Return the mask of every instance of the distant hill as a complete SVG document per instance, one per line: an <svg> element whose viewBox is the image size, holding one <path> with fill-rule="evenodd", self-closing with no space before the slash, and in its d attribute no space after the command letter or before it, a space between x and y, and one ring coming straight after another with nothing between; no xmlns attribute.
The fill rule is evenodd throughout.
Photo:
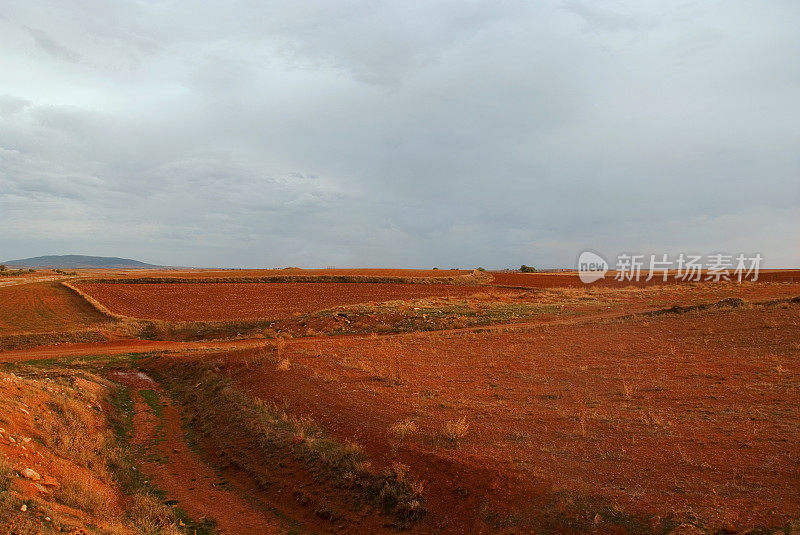
<svg viewBox="0 0 800 535"><path fill-rule="evenodd" d="M145 269L160 268L165 267L144 263L136 260L113 257L107 257L76 255L52 255L16 260L11 260L0 263L9 267L52 268L64 268L68 269L83 268L133 269Z"/></svg>

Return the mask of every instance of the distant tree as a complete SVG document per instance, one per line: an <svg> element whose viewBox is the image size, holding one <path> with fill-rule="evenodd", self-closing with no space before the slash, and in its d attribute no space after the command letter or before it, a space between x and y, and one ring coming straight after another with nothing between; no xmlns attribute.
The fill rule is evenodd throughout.
<svg viewBox="0 0 800 535"><path fill-rule="evenodd" d="M484 269L486 268L481 267L478 267L477 270L483 272L487 271Z"/></svg>
<svg viewBox="0 0 800 535"><path fill-rule="evenodd" d="M525 273L532 273L536 272L536 268L529 266L523 264L520 269L519 271Z"/></svg>
<svg viewBox="0 0 800 535"><path fill-rule="evenodd" d="M2 264L4 265L0 265L0 271L6 271L7 268L6 265Z"/></svg>

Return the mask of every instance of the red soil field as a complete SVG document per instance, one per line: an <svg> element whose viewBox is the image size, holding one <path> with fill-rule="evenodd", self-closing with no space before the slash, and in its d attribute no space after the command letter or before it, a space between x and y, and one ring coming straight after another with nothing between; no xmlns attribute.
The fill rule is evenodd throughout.
<svg viewBox="0 0 800 535"><path fill-rule="evenodd" d="M672 285L677 283L669 279L665 282L661 280L660 275L656 275L651 281L645 281L647 274L643 271L642 279L638 282L624 281L620 282L613 279L616 272L610 271L605 278L588 285L583 283L576 272L540 273L502 272L492 272L494 279L492 285L536 288L559 287L609 287ZM800 270L763 270L759 273L758 282L773 282L800 283ZM676 284L694 284L691 282L679 282Z"/></svg>
<svg viewBox="0 0 800 535"><path fill-rule="evenodd" d="M82 298L56 281L0 286L0 335L19 333L40 333L78 329L97 325L109 321Z"/></svg>
<svg viewBox="0 0 800 535"><path fill-rule="evenodd" d="M285 269L195 269L123 270L89 269L78 270L81 276L96 276L105 277L109 276L135 278L145 277L186 278L221 278L287 276L355 276L388 277L430 278L439 277L450 277L469 274L473 270L454 270L446 269L434 270L412 269L368 268L336 269L306 269L289 268Z"/></svg>
<svg viewBox="0 0 800 535"><path fill-rule="evenodd" d="M415 284L329 283L182 283L154 284L94 283L87 280L74 284L79 288L114 312L122 315L136 318L175 321L226 321L256 319L276 319L298 313L305 313L343 305L434 297L460 297L486 291L486 287L468 286Z"/></svg>
<svg viewBox="0 0 800 535"><path fill-rule="evenodd" d="M430 512L420 529L425 532L440 528L452 532L553 528L553 513L563 522L557 530L614 532L597 513L610 507L624 515L653 515L649 526L658 533L669 519L696 519L713 533L725 527L780 526L800 516L800 449L796 440L800 429L800 304L783 304L524 328L516 332L446 333L414 334L389 338L296 340L282 350L292 367L284 372L252 350L224 354L217 360L252 396L290 406L299 414L309 415L340 438L355 439L377 463L403 462L426 483L425 496ZM443 438L443 426L464 417L469 428L457 445ZM398 444L392 437L391 426L409 418L419 429Z"/></svg>

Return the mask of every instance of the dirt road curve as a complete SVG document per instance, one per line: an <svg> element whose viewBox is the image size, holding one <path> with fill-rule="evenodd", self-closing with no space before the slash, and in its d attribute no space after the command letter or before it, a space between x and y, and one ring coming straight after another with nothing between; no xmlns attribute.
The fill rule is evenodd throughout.
<svg viewBox="0 0 800 535"><path fill-rule="evenodd" d="M0 352L0 362L8 362L61 357L69 357L99 355L117 355L129 353L168 352L177 353L191 351L243 349L264 346L270 346L275 342L264 339L250 339L219 341L186 342L139 340L132 339L96 343L66 344ZM443 335L461 332L476 332L504 329L512 330L546 324L573 324L621 317L646 311L627 311L622 312L610 311L564 319L471 327L433 331L422 333L417 332L381 335L387 337L413 337L431 335ZM299 338L292 340L296 344L312 344L331 339L329 336ZM348 335L349 339L369 339L370 335Z"/></svg>

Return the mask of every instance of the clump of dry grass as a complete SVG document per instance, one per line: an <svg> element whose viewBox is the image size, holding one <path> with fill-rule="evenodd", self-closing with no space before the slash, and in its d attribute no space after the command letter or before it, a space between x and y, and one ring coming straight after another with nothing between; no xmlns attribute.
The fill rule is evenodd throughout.
<svg viewBox="0 0 800 535"><path fill-rule="evenodd" d="M65 505L78 509L99 517L107 517L112 510L107 490L101 482L87 474L74 474L69 479L65 479L53 494L54 498Z"/></svg>
<svg viewBox="0 0 800 535"><path fill-rule="evenodd" d="M633 386L624 379L622 380L623 386L622 384L623 388L622 391L624 398L629 400L632 399L635 390Z"/></svg>
<svg viewBox="0 0 800 535"><path fill-rule="evenodd" d="M276 345L277 357L279 360L282 359L287 343L285 338L283 337L278 337L276 340Z"/></svg>
<svg viewBox="0 0 800 535"><path fill-rule="evenodd" d="M579 417L579 428L581 436L587 436L587 428L586 424L587 420L587 413L586 409L581 409Z"/></svg>
<svg viewBox="0 0 800 535"><path fill-rule="evenodd" d="M530 439L530 435L524 431L518 430L512 430L508 435L508 440L515 442L526 442Z"/></svg>
<svg viewBox="0 0 800 535"><path fill-rule="evenodd" d="M243 359L244 364L247 369L253 368L257 368L264 364L264 363L274 359L271 355L271 350L267 347L262 347L255 350L249 355Z"/></svg>
<svg viewBox="0 0 800 535"><path fill-rule="evenodd" d="M384 364L382 377L391 385L399 385L403 382L400 364L400 357L395 355L395 356L387 358Z"/></svg>
<svg viewBox="0 0 800 535"><path fill-rule="evenodd" d="M290 362L288 358L284 358L279 361L277 365L277 369L280 371L288 371L290 368Z"/></svg>
<svg viewBox="0 0 800 535"><path fill-rule="evenodd" d="M39 421L39 438L46 447L57 454L91 470L100 480L109 481L113 479L109 472L110 468L120 463L122 453L111 430L97 425L95 412L87 402L71 395L67 392L60 394L52 394L52 398L46 405L51 413Z"/></svg>
<svg viewBox="0 0 800 535"><path fill-rule="evenodd" d="M403 383L403 378L401 370L400 357L397 353L400 349L399 345L394 343L385 342L377 345L374 351L373 356L379 378L383 379L390 385L399 385Z"/></svg>
<svg viewBox="0 0 800 535"><path fill-rule="evenodd" d="M408 436L417 432L417 426L415 422L409 418L393 424L390 428L390 431L395 439L400 442L401 442Z"/></svg>
<svg viewBox="0 0 800 535"><path fill-rule="evenodd" d="M447 421L443 427L442 433L445 439L454 444L459 444L462 439L466 437L470 426L466 420L466 416L459 419Z"/></svg>
<svg viewBox="0 0 800 535"><path fill-rule="evenodd" d="M12 484L13 478L12 467L8 461L4 456L0 456L0 494L9 490Z"/></svg>
<svg viewBox="0 0 800 535"><path fill-rule="evenodd" d="M143 532L148 534L171 535L178 535L182 533L176 525L173 512L169 507L165 505L158 499L152 495L140 493L134 496L127 510L127 516L133 525Z"/></svg>

